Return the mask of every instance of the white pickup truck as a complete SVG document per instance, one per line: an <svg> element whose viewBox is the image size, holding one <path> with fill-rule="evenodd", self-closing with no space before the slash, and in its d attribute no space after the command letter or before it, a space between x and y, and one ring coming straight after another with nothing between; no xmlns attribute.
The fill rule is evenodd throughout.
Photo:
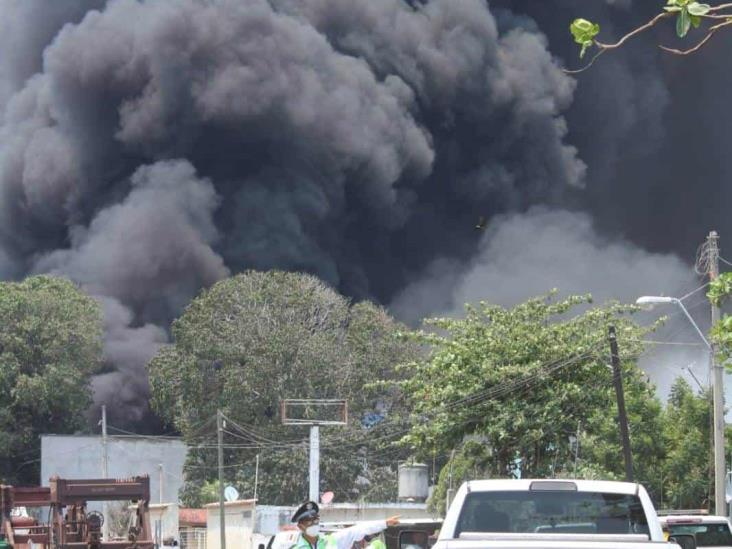
<svg viewBox="0 0 732 549"><path fill-rule="evenodd" d="M568 480L480 480L463 483L448 510L434 549L674 549L695 547L693 536L681 536L676 543L666 542L655 510L645 489L639 484L621 482Z"/></svg>

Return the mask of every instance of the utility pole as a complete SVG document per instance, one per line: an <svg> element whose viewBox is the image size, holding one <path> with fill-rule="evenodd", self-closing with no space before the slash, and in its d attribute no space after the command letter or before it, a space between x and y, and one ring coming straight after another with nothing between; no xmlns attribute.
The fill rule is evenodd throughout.
<svg viewBox="0 0 732 549"><path fill-rule="evenodd" d="M224 482L223 465L224 461L223 454L223 434L224 422L221 410L217 410L218 462L219 497L220 511L220 549L226 549L225 515L224 496Z"/></svg>
<svg viewBox="0 0 732 549"><path fill-rule="evenodd" d="M256 458L255 465L255 473L254 492L254 496L253 496L256 501L257 497L258 479L259 473L259 454L257 454L255 460Z"/></svg>
<svg viewBox="0 0 732 549"><path fill-rule="evenodd" d="M101 421L102 431L102 449L101 466L102 478L107 479L108 477L108 452L107 429L106 406L102 404L102 417ZM107 501L102 501L102 512L104 519L102 527L102 539L107 542L108 538L108 528Z"/></svg>
<svg viewBox="0 0 732 549"><path fill-rule="evenodd" d="M626 481L633 482L633 476L632 457L629 437L627 416L625 406L622 376L620 366L616 333L614 326L608 326L608 334L611 352L611 359L618 412L618 418L625 462L625 471Z"/></svg>
<svg viewBox="0 0 732 549"><path fill-rule="evenodd" d="M575 445L575 451L574 470L573 468L574 474L574 478L576 478L579 459L580 449L580 440L581 426L581 422L578 421L576 434Z"/></svg>
<svg viewBox="0 0 732 549"><path fill-rule="evenodd" d="M163 498L163 489L164 485L163 476L163 464L159 463L158 467L159 473L159 503L163 503L164 499Z"/></svg>
<svg viewBox="0 0 732 549"><path fill-rule="evenodd" d="M717 359L717 346L712 339L710 354L710 364L713 382L714 460L715 490L715 514L727 516L725 492L725 481L726 475L724 450L725 446L724 435L725 424L723 394L723 368ZM719 259L718 234L712 230L707 237L708 271L710 283L716 280L719 275ZM718 306L712 303L711 320L713 326L717 324L720 318L720 311Z"/></svg>
<svg viewBox="0 0 732 549"><path fill-rule="evenodd" d="M320 500L319 495L319 462L320 448L319 425L315 424L310 426L309 478L309 497L310 501L318 502Z"/></svg>

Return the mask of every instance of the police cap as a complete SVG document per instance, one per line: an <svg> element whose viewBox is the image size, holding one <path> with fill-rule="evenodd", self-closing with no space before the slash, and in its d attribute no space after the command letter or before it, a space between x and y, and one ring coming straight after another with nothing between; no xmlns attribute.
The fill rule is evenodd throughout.
<svg viewBox="0 0 732 549"><path fill-rule="evenodd" d="M300 506L295 512L292 517L291 522L296 523L301 521L319 516L319 508L316 502L311 501L307 501Z"/></svg>

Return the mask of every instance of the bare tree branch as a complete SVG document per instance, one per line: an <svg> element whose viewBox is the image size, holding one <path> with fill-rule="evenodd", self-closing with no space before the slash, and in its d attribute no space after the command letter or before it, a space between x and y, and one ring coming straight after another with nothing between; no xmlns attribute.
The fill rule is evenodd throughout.
<svg viewBox="0 0 732 549"><path fill-rule="evenodd" d="M726 9L732 9L732 3L726 3L728 4L723 4L715 6L711 6L709 12L714 12Z"/></svg>
<svg viewBox="0 0 732 549"><path fill-rule="evenodd" d="M629 39L649 29L654 26L663 19L675 15L671 12L663 12L656 16L647 23L635 29L624 36L614 44L607 44L595 41L596 45L602 49L615 49L620 47Z"/></svg>
<svg viewBox="0 0 732 549"><path fill-rule="evenodd" d="M561 69L566 74L572 75L581 73L590 68L594 63L601 55L607 51L606 49L601 49L595 53L587 64L582 67L578 69L571 70L567 69Z"/></svg>
<svg viewBox="0 0 732 549"><path fill-rule="evenodd" d="M716 31L724 27L732 25L732 19L729 19L723 23L718 24L709 28L707 35L699 42L694 46L686 50L682 50L671 48L664 46L658 46L665 51L677 55L688 55L697 51L710 40Z"/></svg>

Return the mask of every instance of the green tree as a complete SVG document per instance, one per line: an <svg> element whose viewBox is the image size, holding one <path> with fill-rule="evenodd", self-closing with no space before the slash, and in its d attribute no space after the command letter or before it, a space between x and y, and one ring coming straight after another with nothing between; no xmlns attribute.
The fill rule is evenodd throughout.
<svg viewBox="0 0 732 549"><path fill-rule="evenodd" d="M662 499L665 505L672 508L691 509L707 508L710 502L712 461L710 444L711 440L711 405L708 391L697 395L685 380L679 378L672 387L666 411L664 441L668 449L664 471Z"/></svg>
<svg viewBox="0 0 732 549"><path fill-rule="evenodd" d="M588 308L590 296L575 296L556 301L553 294L530 300L509 309L484 303L467 307L465 319L433 319L427 323L433 330L413 333L409 338L432 349L428 357L409 364L410 377L402 383L414 406L414 427L405 440L424 459L435 453L452 456L441 472L434 499L440 506L451 479L454 487L464 478L522 476L546 477L572 475L581 470L604 477L622 475L624 468L620 448L607 338L609 324L615 324L621 346L622 363L635 450L641 454L635 464L637 474L656 476L663 448L654 440L661 410L652 390L633 361L642 350L640 340L646 330L635 325L628 316L637 308L617 304ZM577 460L575 441L579 427L580 435L581 461Z"/></svg>
<svg viewBox="0 0 732 549"><path fill-rule="evenodd" d="M101 312L98 303L66 279L47 276L34 276L19 282L0 282L0 412L0 477L4 483L38 484L40 440L40 433L72 433L84 426L84 414L91 402L89 379L100 367L102 356L102 329Z"/></svg>
<svg viewBox="0 0 732 549"><path fill-rule="evenodd" d="M149 365L153 405L160 415L178 428L193 447L188 460L186 496L192 502L198 485L215 477L215 454L210 436L212 419L218 407L237 424L227 426L226 453L227 481L236 485L242 494L254 494L255 456L259 454L258 498L271 503L298 503L307 493L307 429L280 426L279 403L283 398L339 398L348 399L350 426L323 428L321 435L321 487L336 491L339 498L367 497L371 479L377 483L384 476L379 467L368 467L369 456L379 455L390 431L398 429L402 416L399 390L385 392L371 386L375 380L395 378L394 365L415 358L417 347L398 340L397 333L404 329L381 308L366 302L353 305L313 276L273 271L243 273L204 290L172 325L173 344L162 349ZM368 420L375 421L385 418L376 428L380 437L366 437Z"/></svg>
<svg viewBox="0 0 732 549"><path fill-rule="evenodd" d="M667 444L663 434L665 425L665 414L660 401L656 396L655 387L649 383L644 373L630 360L623 365L623 380L632 456L633 462L634 480L646 486L652 498L658 500L667 452ZM606 404L595 409L586 423L586 430L580 437L580 469L587 466L588 470L584 477L591 471L603 471L605 475L599 474L594 478L601 478L623 480L625 471L621 445L618 433L616 398L614 387L606 387L603 399Z"/></svg>

